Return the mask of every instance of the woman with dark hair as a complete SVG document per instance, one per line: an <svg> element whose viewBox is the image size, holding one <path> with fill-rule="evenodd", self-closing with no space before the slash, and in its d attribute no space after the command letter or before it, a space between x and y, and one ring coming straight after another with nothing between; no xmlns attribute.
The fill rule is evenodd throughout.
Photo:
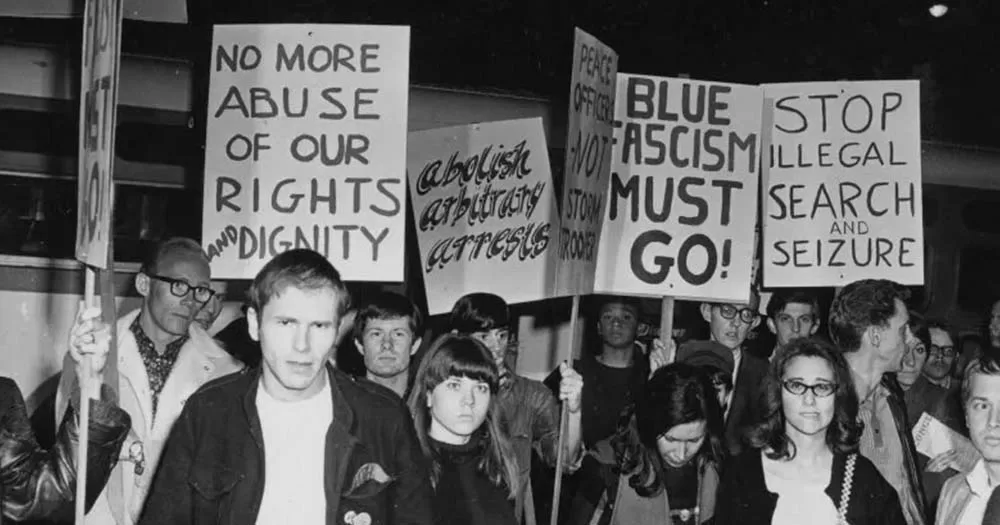
<svg viewBox="0 0 1000 525"><path fill-rule="evenodd" d="M761 390L761 423L751 429L749 435L752 448L728 462L720 491L715 525L746 524L798 525L805 523L820 525L902 525L906 523L895 491L882 477L871 462L857 452L863 426L857 421L858 401L847 364L840 352L829 343L814 338L791 341L772 363Z"/></svg>
<svg viewBox="0 0 1000 525"><path fill-rule="evenodd" d="M516 525L521 503L520 470L511 444L501 432L495 414L495 399L499 386L499 373L489 350L480 342L470 337L447 334L434 341L420 364L408 402L421 448L431 463L431 483L435 490L433 505L435 523L462 525Z"/></svg>
<svg viewBox="0 0 1000 525"><path fill-rule="evenodd" d="M573 520L598 525L663 525L665 516L670 516L670 523L676 525L695 525L711 522L714 512L719 468L723 455L722 437L723 429L722 416L714 386L701 368L685 363L673 363L657 370L649 380L633 406L624 413L618 431L609 441L618 462L597 507L586 508L585 512L590 512L589 520Z"/></svg>

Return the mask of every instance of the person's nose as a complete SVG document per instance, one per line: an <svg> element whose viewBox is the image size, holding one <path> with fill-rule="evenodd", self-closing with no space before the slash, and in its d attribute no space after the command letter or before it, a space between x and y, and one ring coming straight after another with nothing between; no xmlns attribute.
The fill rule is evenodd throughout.
<svg viewBox="0 0 1000 525"><path fill-rule="evenodd" d="M305 325L299 325L296 330L293 345L293 349L298 352L303 352L308 350L308 337L309 327Z"/></svg>

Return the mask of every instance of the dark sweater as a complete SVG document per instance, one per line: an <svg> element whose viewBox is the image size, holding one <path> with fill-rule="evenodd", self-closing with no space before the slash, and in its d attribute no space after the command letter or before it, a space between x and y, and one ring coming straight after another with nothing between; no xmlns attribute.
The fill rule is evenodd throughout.
<svg viewBox="0 0 1000 525"><path fill-rule="evenodd" d="M724 471L715 513L715 525L770 525L779 495L767 491L759 449L750 449L739 456L731 459ZM856 462L846 519L852 525L902 525L906 524L895 489L886 482L871 462L859 454ZM834 454L830 483L825 490L835 507L839 507L847 456L843 454Z"/></svg>
<svg viewBox="0 0 1000 525"><path fill-rule="evenodd" d="M433 441L441 468L433 501L434 523L438 525L517 525L513 500L508 499L509 490L505 487L496 487L477 467L480 458L485 451L480 441L475 437L465 445L452 445Z"/></svg>

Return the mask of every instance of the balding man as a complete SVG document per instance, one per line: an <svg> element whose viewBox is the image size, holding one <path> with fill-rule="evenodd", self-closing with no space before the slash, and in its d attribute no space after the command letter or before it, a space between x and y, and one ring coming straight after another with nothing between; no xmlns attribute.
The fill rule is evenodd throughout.
<svg viewBox="0 0 1000 525"><path fill-rule="evenodd" d="M132 430L124 443L123 456L107 487L88 515L88 523L131 525L137 520L158 462L162 447L187 398L205 383L215 378L240 370L242 365L217 345L198 323L192 322L215 293L211 287L209 262L198 242L185 238L171 238L159 244L144 263L135 279L136 289L143 299L141 309L125 314L117 322L118 388L120 405L132 419ZM71 361L66 361L58 393L56 415L61 418L67 402L65 393L71 392L75 376Z"/></svg>

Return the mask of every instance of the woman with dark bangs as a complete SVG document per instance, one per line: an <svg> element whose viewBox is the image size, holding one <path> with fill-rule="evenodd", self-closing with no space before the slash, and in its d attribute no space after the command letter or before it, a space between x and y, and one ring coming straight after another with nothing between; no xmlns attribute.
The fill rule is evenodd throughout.
<svg viewBox="0 0 1000 525"><path fill-rule="evenodd" d="M617 462L614 475L609 477L605 491L596 508L586 509L589 519L571 521L601 525L696 525L713 522L719 469L724 452L722 444L723 424L715 388L707 375L701 368L684 363L673 363L657 370L639 395L633 408L627 409L617 432L610 440Z"/></svg>
<svg viewBox="0 0 1000 525"><path fill-rule="evenodd" d="M749 432L752 449L726 463L715 525L748 524L798 525L805 523L820 525L902 525L906 523L895 491L882 477L871 462L857 453L862 427L857 419L858 401L847 364L840 352L829 343L818 339L808 338L791 341L773 362L762 387L760 403L763 421Z"/></svg>
<svg viewBox="0 0 1000 525"><path fill-rule="evenodd" d="M431 483L435 490L433 507L435 524L476 525L517 525L515 506L520 499L519 470L512 446L498 428L493 400L499 385L499 373L489 350L480 342L470 337L446 334L435 341L420 364L408 402L417 435L424 453L431 463Z"/></svg>

